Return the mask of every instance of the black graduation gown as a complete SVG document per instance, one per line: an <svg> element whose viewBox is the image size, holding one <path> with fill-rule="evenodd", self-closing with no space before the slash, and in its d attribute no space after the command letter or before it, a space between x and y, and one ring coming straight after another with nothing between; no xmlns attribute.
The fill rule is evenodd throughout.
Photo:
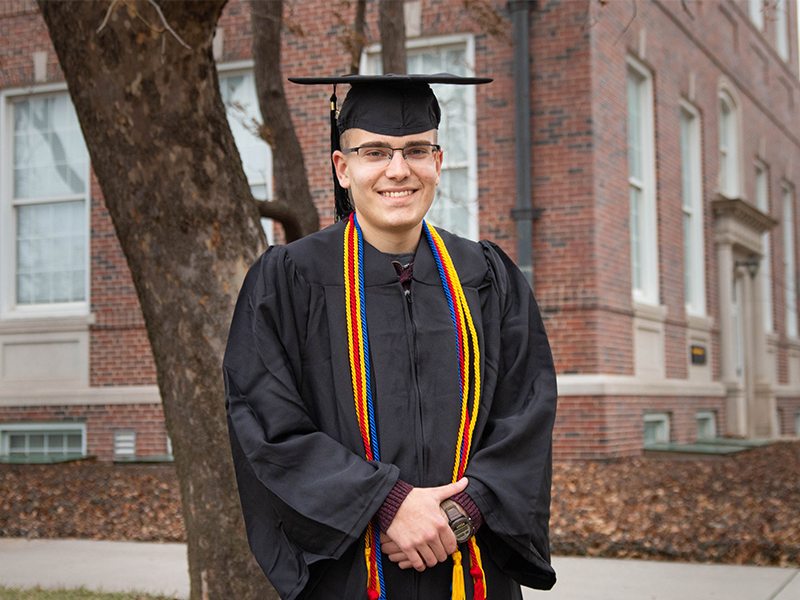
<svg viewBox="0 0 800 600"><path fill-rule="evenodd" d="M458 366L454 331L442 285L429 245L423 237L416 254L408 302L389 258L364 242L365 297L381 462L365 460L350 380L343 288L343 222L288 245L272 247L249 269L238 299L223 364L231 445L248 538L254 556L282 598L366 600L366 571L363 549L364 530L399 477L414 486L439 486L451 482L457 439L459 416ZM483 555L489 600L521 599L519 584L547 590L556 582L549 551L552 428L556 409L556 381L552 357L539 311L529 287L514 263L493 243L468 241L440 231L458 273L475 323L481 347L482 397L468 468L468 492L486 520L476 536ZM449 600L453 565L449 560L421 573L399 569L384 556L383 565L388 600ZM467 599L473 598L468 556L464 552Z"/></svg>

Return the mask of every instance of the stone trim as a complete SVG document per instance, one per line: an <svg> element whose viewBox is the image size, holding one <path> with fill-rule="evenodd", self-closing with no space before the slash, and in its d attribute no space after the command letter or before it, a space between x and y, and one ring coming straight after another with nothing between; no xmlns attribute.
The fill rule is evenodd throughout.
<svg viewBox="0 0 800 600"><path fill-rule="evenodd" d="M0 406L12 407L17 406L61 406L84 405L152 404L162 404L157 385L149 386L123 386L95 387L66 390L31 391L32 392L18 391L8 392L0 390Z"/></svg>
<svg viewBox="0 0 800 600"><path fill-rule="evenodd" d="M559 396L656 396L663 397L667 396L686 397L723 397L726 393L724 385L720 382L701 382L678 379L650 379L628 376L601 374L594 374L578 375L557 375L557 383Z"/></svg>

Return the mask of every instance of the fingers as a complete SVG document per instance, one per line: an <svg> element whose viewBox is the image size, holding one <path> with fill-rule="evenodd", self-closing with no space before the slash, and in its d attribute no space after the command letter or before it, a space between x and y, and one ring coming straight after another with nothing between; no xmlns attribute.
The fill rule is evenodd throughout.
<svg viewBox="0 0 800 600"><path fill-rule="evenodd" d="M442 501L465 490L468 484L468 479L465 477L458 481L447 485L432 489L436 491L437 495L440 499Z"/></svg>

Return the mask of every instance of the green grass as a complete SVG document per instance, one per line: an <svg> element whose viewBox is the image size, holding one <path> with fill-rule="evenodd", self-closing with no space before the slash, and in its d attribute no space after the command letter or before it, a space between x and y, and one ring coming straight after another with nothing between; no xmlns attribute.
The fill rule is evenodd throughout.
<svg viewBox="0 0 800 600"><path fill-rule="evenodd" d="M68 589L44 590L40 588L10 588L0 585L0 600L173 600L173 596L152 595L136 592L122 593L100 592L91 591L84 588Z"/></svg>

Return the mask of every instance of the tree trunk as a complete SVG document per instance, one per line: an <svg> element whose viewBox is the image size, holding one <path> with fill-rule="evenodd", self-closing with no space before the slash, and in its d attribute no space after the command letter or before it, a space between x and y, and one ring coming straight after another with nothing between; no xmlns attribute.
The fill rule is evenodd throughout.
<svg viewBox="0 0 800 600"><path fill-rule="evenodd" d="M383 73L405 74L407 70L407 60L405 44L405 27L403 2L399 0L379 0L379 24L382 52Z"/></svg>
<svg viewBox="0 0 800 600"><path fill-rule="evenodd" d="M255 83L266 136L271 140L273 148L273 168L275 187L275 200L261 204L261 216L277 218L283 225L287 241L298 239L319 229L319 219L309 188L302 150L292 123L283 85L283 79L280 66L281 56L281 36L283 1L250 1L251 17L254 38L253 49Z"/></svg>
<svg viewBox="0 0 800 600"><path fill-rule="evenodd" d="M248 267L265 248L265 238L221 100L211 48L212 36L225 0L159 3L163 16L146 0L116 3L100 33L110 2L38 1L62 67L100 186L135 283L153 352L168 431L172 439L187 535L192 600L216 600L277 598L247 547L225 421L221 361L236 296ZM166 22L175 30L175 36L165 28Z"/></svg>

